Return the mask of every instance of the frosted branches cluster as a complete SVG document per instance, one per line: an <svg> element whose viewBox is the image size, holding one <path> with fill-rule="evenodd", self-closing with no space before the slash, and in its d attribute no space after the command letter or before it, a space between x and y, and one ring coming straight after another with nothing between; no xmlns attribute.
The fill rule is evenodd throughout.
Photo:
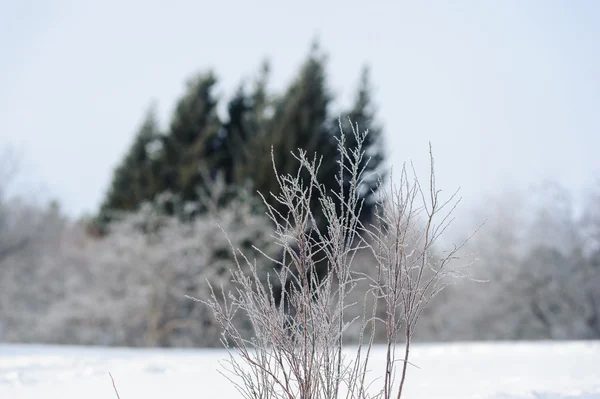
<svg viewBox="0 0 600 399"><path fill-rule="evenodd" d="M272 240L281 249L282 257L275 259L266 255L254 260L232 245L236 266L232 274L233 290L211 286L211 300L202 301L211 308L223 331L222 340L231 355L224 365L224 373L246 398L314 399L319 398L388 398L401 396L407 370L410 343L420 316L428 302L443 289L450 275L463 275L453 262L460 247L454 247L442 257L430 255L432 247L451 221L451 215L458 201L455 193L446 201L441 201L435 183L432 157L428 191L422 188L413 169L411 176L403 166L399 181L386 189L380 181L377 211L370 224L363 224L358 218L362 205L358 195L364 175L360 166L364 155L362 144L368 132L360 133L357 126L352 130L357 146L347 149L344 133L338 143L338 192L327 192L317 179L320 161L316 156L311 158L300 149L295 156L299 163L297 175L279 175L273 163L280 190L272 194L285 212L278 211L265 201L268 215L274 225ZM385 330L386 360L380 372L373 370L380 378L374 381L368 377L373 365L369 364L371 350L379 329ZM321 231L309 206L316 199L326 220L326 231ZM346 330L359 329L356 350L349 351L344 341ZM254 334L249 338L234 323L240 313L251 323ZM275 263L278 267L266 278L259 272L264 261ZM362 299L355 302L357 286L366 284L368 289L360 292ZM396 347L402 338L404 358L397 358ZM325 274L320 276L315 265L324 262L327 266ZM362 306L362 312L349 312L349 307ZM354 266L358 253L363 264L360 268ZM276 287L283 287L279 296Z"/></svg>

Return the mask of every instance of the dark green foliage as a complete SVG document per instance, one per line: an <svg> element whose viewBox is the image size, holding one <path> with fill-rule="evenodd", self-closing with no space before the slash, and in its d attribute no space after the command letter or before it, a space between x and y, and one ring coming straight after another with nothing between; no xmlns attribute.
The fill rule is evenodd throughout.
<svg viewBox="0 0 600 399"><path fill-rule="evenodd" d="M298 163L291 153L302 149L310 156L317 155L323 158L318 178L323 182L328 190L339 191L338 174L337 140L341 133L339 123L340 117L349 148L355 145L348 118L362 130L369 128L370 133L363 145L370 160L366 169L367 183L359 190L365 201L362 216L370 215L374 204L373 193L377 178L373 172L382 166L381 130L375 123L375 110L371 101L371 90L367 68L363 72L354 102L349 110L341 114L331 115L332 96L327 85L325 54L315 44L295 79L282 96L276 97L268 92L269 64L264 64L257 79L249 90L242 84L227 105L226 121L221 121L217 113L218 99L212 94L217 81L213 73L201 74L188 84L187 91L177 104L168 131L159 136L153 119L142 128L153 132L140 134L122 165L115 173L113 185L102 210L134 210L144 201L154 201L159 194L169 191L181 203L198 200L199 191L206 187L207 181L222 175L226 184L233 188L249 184L264 195L271 205L278 207L270 193L278 193L279 189L273 170L272 153L278 173L297 173ZM146 150L147 144L159 138L160 149L150 160ZM313 211L320 228L325 229L324 219L315 200ZM344 181L344 191L349 192L349 181Z"/></svg>
<svg viewBox="0 0 600 399"><path fill-rule="evenodd" d="M339 138L341 133L340 128L340 122L345 136L345 141L348 148L353 148L357 145L352 129L351 123L360 130L368 129L369 133L362 144L365 151L365 156L359 167L364 169L363 180L363 186L359 188L358 192L365 201L360 215L364 222L373 214L376 201L376 192L379 178L384 178L386 174L383 170L384 154L382 129L376 122L376 111L371 98L372 89L370 79L369 69L365 67L362 72L354 102L350 110L342 115L339 121L335 119L330 122L335 136ZM328 186L334 187L335 182L333 178L336 165L327 164L327 171L324 175L324 183ZM350 182L344 179L344 195L350 192Z"/></svg>
<svg viewBox="0 0 600 399"><path fill-rule="evenodd" d="M159 194L166 192L174 194L176 199L181 202L198 200L198 190L203 186L205 177L214 177L214 171L219 168L219 160L224 157L219 153L219 134L222 130L216 109L218 102L212 92L217 81L212 73L199 75L188 83L187 91L177 104L168 133L159 135L154 113L150 112L123 163L116 169L111 187L101 209L104 220L112 211L129 211L136 210L142 202L155 200ZM169 213L174 213L173 206L164 208Z"/></svg>
<svg viewBox="0 0 600 399"><path fill-rule="evenodd" d="M152 146L158 143L160 137L153 107L148 112L139 130L129 151L120 165L115 169L113 180L101 209L103 212L116 209L128 211L135 210L139 203L151 197L156 189L154 185L157 171L153 167Z"/></svg>
<svg viewBox="0 0 600 399"><path fill-rule="evenodd" d="M203 184L203 177L215 170L216 159L218 158L217 146L221 124L217 115L217 101L212 92L217 80L212 73L200 75L189 83L187 92L177 105L173 116L168 134L164 136L162 141L163 145L159 158L155 161L155 166L159 173L159 190L154 195L164 191L169 191L180 196L182 201L194 201L198 199L198 190Z"/></svg>
<svg viewBox="0 0 600 399"><path fill-rule="evenodd" d="M262 122L258 124L260 130L253 136L254 140L250 146L252 153L251 160L245 162L244 168L238 172L237 180L251 179L257 191L261 192L274 207L279 208L278 205L268 193L279 193L279 187L274 175L271 153L272 147L274 160L278 173L286 173L295 174L298 168L298 162L290 153L303 149L309 154L321 153L322 150L329 151L333 143L331 132L327 131L326 124L331 97L326 86L325 65L325 57L314 48L300 71L298 78L293 82L284 95L273 104L272 115L267 119L259 113L256 119ZM253 96L260 98L260 91Z"/></svg>
<svg viewBox="0 0 600 399"><path fill-rule="evenodd" d="M242 84L227 104L227 115L224 121L220 120L217 111L218 99L212 94L217 81L213 73L201 74L189 83L186 92L178 102L168 130L164 135L159 135L153 118L148 119L121 167L116 170L112 188L102 210L135 210L143 201L153 201L166 213L182 216L181 210L189 200L198 205L195 212L207 211L198 200L202 192L210 190L210 184L220 175L228 189L218 205L228 202L243 185L259 192L285 218L287 209L277 202L271 194L277 195L280 189L273 168L273 161L279 174L297 174L299 163L292 154L301 149L310 157L319 156L321 164L317 178L331 194L339 192L338 140L344 130L347 148L355 148L356 144L350 121L361 130L370 129L363 146L366 156L361 167L365 167L366 182L358 190L364 201L361 216L364 222L372 215L377 178L373 173L381 167L383 161L381 129L376 124L368 70L363 71L355 98L349 110L336 114L331 113L332 95L327 84L326 56L315 44L293 82L279 98L267 91L269 72L268 63L264 64L258 77L250 88ZM310 205L318 227L323 234L327 234L327 224L316 197ZM315 268L307 272L323 276L328 269L325 261L315 261ZM150 158L147 152L148 143L158 140L161 148ZM342 179L345 198L351 190L348 172ZM301 176L308 186L309 176L305 170ZM283 287L274 287L276 298ZM160 195L168 191L170 196Z"/></svg>
<svg viewBox="0 0 600 399"><path fill-rule="evenodd" d="M302 149L310 156L320 156L321 164L317 178L324 184L327 190L339 192L339 172L337 144L341 134L340 117L348 148L355 148L356 144L349 119L360 129L372 128L363 145L367 156L361 165L365 170L366 181L358 190L365 202L360 215L365 222L373 211L378 176L374 172L382 166L383 158L381 142L381 131L375 124L375 110L371 101L371 90L368 69L364 69L355 99L350 110L340 115L330 115L332 97L326 83L326 57L314 46L298 76L281 98L271 103L265 95L265 73L261 77L253 94L247 95L241 89L229 105L229 122L225 127L233 150L231 158L235 164L232 182L252 181L255 189L263 194L266 200L285 217L287 209L279 204L270 193L279 194L279 188L273 169L273 160L279 174L297 174L299 163L290 153ZM322 233L327 234L327 223L316 198L311 205L318 227ZM326 271L326 263L316 262L313 272L322 277ZM350 180L343 180L346 199L350 189ZM276 300L282 287L274 287ZM272 116L264 111L272 106ZM305 173L302 177L308 183L309 176Z"/></svg>
<svg viewBox="0 0 600 399"><path fill-rule="evenodd" d="M235 184L244 184L248 182L254 182L256 174L252 172L258 161L264 154L268 119L265 114L267 107L271 106L266 89L269 71L268 63L264 63L260 75L249 94L242 85L228 105L228 122L224 124L225 138L223 142L224 157L221 161L220 165L225 174L227 182Z"/></svg>

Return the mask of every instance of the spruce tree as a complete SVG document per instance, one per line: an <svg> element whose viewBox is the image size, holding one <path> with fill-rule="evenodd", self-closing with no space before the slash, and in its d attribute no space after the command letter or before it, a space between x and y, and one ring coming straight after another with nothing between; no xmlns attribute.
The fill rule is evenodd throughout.
<svg viewBox="0 0 600 399"><path fill-rule="evenodd" d="M297 152L299 148L311 155L319 153L331 145L330 132L326 130L327 113L331 98L326 82L325 67L326 57L319 51L318 47L313 46L308 58L301 67L299 75L282 97L275 101L273 107L273 115L266 121L262 122L262 130L257 136L252 148L255 155L251 163L247 166L246 171L252 180L256 189L265 195L266 200L277 208L278 204L268 193L278 193L279 188L274 177L273 166L271 158L271 146L273 150L273 157L279 174L286 173L295 174L298 168L298 162L289 152Z"/></svg>
<svg viewBox="0 0 600 399"><path fill-rule="evenodd" d="M101 208L102 213L118 210L129 211L136 210L139 204L153 195L156 176L152 167L153 159L152 147L161 138L153 106L148 111L141 126L138 131L128 152L119 166L115 169L112 182Z"/></svg>
<svg viewBox="0 0 600 399"><path fill-rule="evenodd" d="M269 204L286 216L285 209L270 193L277 195L280 189L273 170L273 160L276 166L278 174L297 174L299 163L291 153L297 153L300 148L311 156L333 152L334 141L331 130L327 127L328 113L331 96L327 87L325 69L326 57L315 44L301 68L298 76L292 83L282 97L275 99L270 103L264 95L264 82L258 84L253 96L251 112L255 115L247 117L246 121L256 121L257 131L247 145L251 150L252 156L237 176L238 180L243 181L243 176L252 181L254 189L262 193ZM316 198L310 204L321 231L325 231L325 221ZM327 265L322 262L317 262L316 268L307 272L323 276ZM278 302L282 287L278 287L276 283L273 289ZM302 177L308 185L310 177L305 171ZM272 115L265 110L272 106ZM285 284L292 284L291 280Z"/></svg>
<svg viewBox="0 0 600 399"><path fill-rule="evenodd" d="M266 136L270 119L267 114L267 108L272 104L266 88L269 75L269 64L264 61L258 77L249 93L245 90L245 86L241 85L236 94L228 105L228 121L224 126L226 133L224 159L221 164L229 183L237 185L255 181L254 168L257 164L258 158L265 156L265 143L269 141Z"/></svg>
<svg viewBox="0 0 600 399"><path fill-rule="evenodd" d="M265 130L256 136L252 147L256 154L255 163L244 169L250 174L255 186L265 197L271 206L283 212L276 201L269 193L279 193L279 188L273 175L270 150L272 145L274 160L278 173L295 174L298 169L298 162L290 153L302 149L310 156L317 155L321 160L321 166L317 177L334 199L339 189L339 172L337 146L343 130L347 149L357 146L350 122L361 130L370 129L363 144L366 155L360 166L365 169L365 181L357 190L364 202L360 217L366 223L374 210L378 176L374 172L382 166L384 160L381 128L377 125L375 116L376 110L372 102L372 92L368 68L363 69L355 98L350 109L340 115L329 115L331 98L326 84L325 65L326 58L314 46L297 79L292 84L283 97L276 102L274 116L262 125ZM316 199L310 203L319 231L327 236L327 222L320 210L320 205ZM313 271L320 279L325 273L328 265L318 260ZM351 190L349 180L344 180L344 188L346 199ZM275 287L276 298L281 291L281 287ZM305 174L303 177L308 184L309 176Z"/></svg>
<svg viewBox="0 0 600 399"><path fill-rule="evenodd" d="M155 199L158 194L169 191L182 201L194 201L198 199L198 191L207 184L203 179L213 179L221 172L230 188L249 183L264 195L271 205L278 206L269 194L279 191L272 167L271 147L278 173L296 173L299 162L290 154L301 149L310 155L322 156L322 165L318 177L325 185L327 190L339 190L334 171L338 170L337 143L341 133L338 121L340 117L348 148L354 146L349 119L362 130L369 129L370 134L363 145L370 160L366 168L367 181L359 190L365 201L363 218L372 213L377 176L369 176L383 164L380 127L376 124L368 70L364 68L354 103L349 110L339 115L331 115L330 108L332 97L327 86L325 69L326 57L314 44L296 79L281 96L276 97L267 91L269 71L268 63L264 64L256 81L249 91L242 84L227 106L228 118L223 124L217 114L218 99L213 95L216 78L212 72L199 75L188 83L187 90L176 106L169 129L164 135L159 135L153 118L141 129L153 131L148 134L142 132L122 165L115 173L114 183L102 209L133 210L141 202ZM145 147L160 138L160 150L149 160ZM321 230L325 230L325 220L319 212L319 204L314 202L313 211ZM345 182L345 192L349 191L349 182Z"/></svg>
<svg viewBox="0 0 600 399"><path fill-rule="evenodd" d="M204 178L215 178L217 166L216 160L221 150L220 140L221 123L217 115L217 105L218 101L213 94L216 79L213 72L199 75L188 83L187 92L177 103L168 133L162 138L162 151L154 166L160 174L160 183L156 194L165 191L169 191L180 196L182 201L194 201L198 199L198 188L205 184Z"/></svg>
<svg viewBox="0 0 600 399"><path fill-rule="evenodd" d="M355 97L350 109L333 116L329 111L331 99L326 83L325 67L326 57L319 51L318 46L314 45L298 76L281 98L273 100L266 90L268 68L264 68L251 94L240 88L229 104L229 121L225 124L227 148L226 161L220 165L227 170L228 182L240 184L251 180L255 189L263 193L271 205L277 206L269 193L277 193L279 189L272 170L271 151L272 146L278 173L296 173L298 162L290 153L302 149L310 155L316 154L322 158L319 176L328 190L338 190L337 140L341 136L340 121L344 132L347 147L352 148L356 145L350 122L361 130L369 129L369 133L363 145L367 155L360 166L365 168L365 181L359 192L365 201L361 216L364 222L373 211L378 176L374 172L381 168L384 160L381 129L376 122L376 110L372 102L372 91L368 67L363 68ZM315 202L313 210L320 228L325 229L325 220L319 212L319 205ZM351 182L345 181L345 193L349 192ZM275 110L272 116L267 111L270 106Z"/></svg>
<svg viewBox="0 0 600 399"><path fill-rule="evenodd" d="M339 138L343 131L347 148L352 148L356 146L355 136L352 132L352 127L357 128L361 131L368 130L369 132L362 144L365 154L359 168L364 168L364 181L358 192L364 201L360 216L363 221L367 221L373 213L377 194L377 183L379 178L385 178L386 174L383 168L384 158L383 135L382 130L376 120L376 109L372 101L372 90L369 67L365 66L362 71L354 101L350 109L331 121L330 125L334 136ZM329 172L337 169L336 165L328 157L329 162L324 167L327 171L323 177L326 185L335 187L334 174ZM350 182L345 180L345 193L350 192ZM343 129L340 130L340 123Z"/></svg>

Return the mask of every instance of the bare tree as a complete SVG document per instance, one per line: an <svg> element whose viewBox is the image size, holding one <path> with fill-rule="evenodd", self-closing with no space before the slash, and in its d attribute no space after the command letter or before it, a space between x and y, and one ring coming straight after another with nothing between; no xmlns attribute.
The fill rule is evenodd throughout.
<svg viewBox="0 0 600 399"><path fill-rule="evenodd" d="M422 188L413 169L403 167L398 185L391 184L389 192L380 182L377 212L371 225L365 226L358 219L362 204L357 193L362 187L363 171L359 167L364 155L362 144L368 132L359 133L357 125L352 127L357 147L348 149L343 134L338 144L339 192L327 192L316 178L320 163L317 157L310 158L301 149L295 155L300 165L297 175L279 175L273 162L280 189L278 194L270 193L287 211L282 214L265 202L274 227L272 238L283 251L283 259L274 259L263 253L267 261L277 263L279 267L266 279L260 274L261 262L234 248L236 267L232 272L233 292L211 286L212 299L202 301L212 310L223 331L223 343L230 353L223 372L245 398L329 399L338 398L400 398L404 387L411 341L423 310L431 299L445 287L449 277L464 275L454 261L461 246L455 246L442 256L431 256L431 249L452 220L451 215L459 201L455 193L446 201L441 201L436 187L432 156L428 191ZM368 378L370 356L378 328L385 329L386 357L380 387ZM348 319L347 310L353 303L348 300L360 282L367 282L370 288L364 293L363 310L359 316ZM352 266L358 251L369 251L373 273L359 272ZM358 324L360 333L354 355L344 349L345 330ZM326 231L319 230L309 205L316 197L328 222ZM234 322L241 313L252 325L254 335L248 338ZM315 274L316 262L327 262L327 273L321 279ZM397 341L404 338L404 357L399 360L396 354ZM278 301L273 293L276 285L284 288ZM342 188L349 181L352 188L346 197ZM308 182L300 177L303 169L310 177Z"/></svg>
<svg viewBox="0 0 600 399"><path fill-rule="evenodd" d="M63 218L58 207L54 204L42 206L28 196L16 196L13 184L18 176L19 166L19 158L13 149L7 147L0 151L0 339L7 341L18 339L25 341L32 335L26 334L34 330L33 326L37 324L36 316L46 313L49 293L44 288L48 286L48 270L40 266L46 258L54 254L62 236Z"/></svg>
<svg viewBox="0 0 600 399"><path fill-rule="evenodd" d="M31 239L30 234L33 230L29 223L25 223L26 216L30 214L24 207L13 201L10 201L8 197L8 191L17 174L19 161L14 151L7 147L0 151L0 263L4 259L24 249Z"/></svg>

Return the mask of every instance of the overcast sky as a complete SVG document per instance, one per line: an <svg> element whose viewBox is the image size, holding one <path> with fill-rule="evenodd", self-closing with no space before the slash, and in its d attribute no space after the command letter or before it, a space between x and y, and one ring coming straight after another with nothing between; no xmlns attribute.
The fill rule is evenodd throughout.
<svg viewBox="0 0 600 399"><path fill-rule="evenodd" d="M60 200L65 210L74 215L95 211L111 178L112 171L127 149L150 102L156 101L162 126L166 126L175 101L183 93L185 81L199 71L214 68L220 79L219 91L228 96L243 77L252 78L265 56L272 60L272 89L280 89L290 82L316 36L330 56L328 67L332 88L342 102L347 102L354 90L362 64L370 64L392 165L413 158L419 167L426 166L428 140L433 144L439 181L443 188L462 186L462 194L470 202L512 186L524 186L551 177L578 193L600 175L600 24L600 1L585 1L308 1L296 2L270 1L9 1L0 2L0 146L11 145L22 153L21 186Z"/></svg>

